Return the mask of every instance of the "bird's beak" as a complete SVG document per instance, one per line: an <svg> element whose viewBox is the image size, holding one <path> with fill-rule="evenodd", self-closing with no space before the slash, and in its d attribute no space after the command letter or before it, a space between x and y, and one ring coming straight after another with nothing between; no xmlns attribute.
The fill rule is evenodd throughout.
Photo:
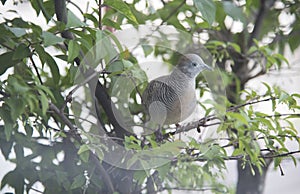
<svg viewBox="0 0 300 194"><path fill-rule="evenodd" d="M212 70L214 69L206 64L204 64L204 70L214 71Z"/></svg>

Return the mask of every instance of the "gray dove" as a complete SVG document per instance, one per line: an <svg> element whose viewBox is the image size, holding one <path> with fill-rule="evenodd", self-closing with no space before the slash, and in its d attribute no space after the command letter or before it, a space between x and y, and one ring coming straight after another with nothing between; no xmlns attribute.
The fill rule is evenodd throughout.
<svg viewBox="0 0 300 194"><path fill-rule="evenodd" d="M205 64L199 56L195 54L184 54L180 59L178 63L174 68L170 75L162 76L153 80L149 83L142 96L142 102L145 108L146 113L149 121L147 121L146 126L150 126L153 130L165 124L177 124L182 121L189 117L194 111L197 103L196 99L195 88L195 84L197 75L204 70L212 70L212 68Z"/></svg>

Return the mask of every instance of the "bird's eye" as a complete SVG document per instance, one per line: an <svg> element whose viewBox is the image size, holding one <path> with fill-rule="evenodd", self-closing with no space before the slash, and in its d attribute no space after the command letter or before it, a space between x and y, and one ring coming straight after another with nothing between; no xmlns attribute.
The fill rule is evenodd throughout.
<svg viewBox="0 0 300 194"><path fill-rule="evenodd" d="M196 67L197 65L197 63L193 62L192 61L192 66Z"/></svg>

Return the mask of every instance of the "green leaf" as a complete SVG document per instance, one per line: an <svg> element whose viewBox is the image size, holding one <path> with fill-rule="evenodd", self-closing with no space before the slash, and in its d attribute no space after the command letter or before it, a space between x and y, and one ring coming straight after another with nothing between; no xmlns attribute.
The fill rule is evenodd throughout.
<svg viewBox="0 0 300 194"><path fill-rule="evenodd" d="M289 65L289 61L282 55L278 53L276 53L272 55L272 57L277 58L279 60L284 62L288 65Z"/></svg>
<svg viewBox="0 0 300 194"><path fill-rule="evenodd" d="M36 12L37 16L38 16L41 10L39 4L40 3L41 3L41 1L42 0L32 0L30 1L31 3L32 8L33 7ZM39 3L38 1L39 1L40 1Z"/></svg>
<svg viewBox="0 0 300 194"><path fill-rule="evenodd" d="M241 122L243 124L248 125L248 122L244 114L243 116L241 113L229 112L227 113L226 114L232 118L236 119L236 120Z"/></svg>
<svg viewBox="0 0 300 194"><path fill-rule="evenodd" d="M271 87L265 82L262 82L262 83L267 89L266 93L264 94L267 95L271 95L272 91Z"/></svg>
<svg viewBox="0 0 300 194"><path fill-rule="evenodd" d="M89 159L90 152L86 151L87 152L84 152L79 155L81 160L86 163L90 160Z"/></svg>
<svg viewBox="0 0 300 194"><path fill-rule="evenodd" d="M1 189L3 189L5 185L9 185L15 189L15 194L20 194L24 193L24 178L22 174L16 169L13 170L7 173L3 178L1 182Z"/></svg>
<svg viewBox="0 0 300 194"><path fill-rule="evenodd" d="M89 158L89 147L85 144L83 144L78 151L78 155L80 156L81 160L85 162L86 163L88 162Z"/></svg>
<svg viewBox="0 0 300 194"><path fill-rule="evenodd" d="M142 46L144 53L145 57L146 57L152 53L153 51L153 50L152 46L148 45L142 45Z"/></svg>
<svg viewBox="0 0 300 194"><path fill-rule="evenodd" d="M72 40L70 40L68 46L68 62L72 62L79 54L80 50L80 45L76 42L78 41Z"/></svg>
<svg viewBox="0 0 300 194"><path fill-rule="evenodd" d="M32 123L28 124L30 123L26 123L24 127L27 135L29 137L31 137L33 133L33 128L30 124Z"/></svg>
<svg viewBox="0 0 300 194"><path fill-rule="evenodd" d="M234 20L238 20L242 22L244 24L246 24L246 19L244 13L243 15L243 11L242 8L237 6L234 2L226 1L223 2L223 7L226 14L233 18Z"/></svg>
<svg viewBox="0 0 300 194"><path fill-rule="evenodd" d="M235 49L235 51L236 51L240 53L241 51L241 49L239 45L235 43L231 42L230 42L227 44Z"/></svg>
<svg viewBox="0 0 300 194"><path fill-rule="evenodd" d="M283 102L284 101L289 98L289 95L287 93L283 92L280 94L280 96L278 102L279 103Z"/></svg>
<svg viewBox="0 0 300 194"><path fill-rule="evenodd" d="M147 173L143 170L138 170L140 171L135 171L134 174L134 179L139 181L138 182L139 185L143 184L143 183L147 176Z"/></svg>
<svg viewBox="0 0 300 194"><path fill-rule="evenodd" d="M80 27L86 26L86 24L79 19L74 13L69 10L68 11L68 16L67 14L68 21L66 25L67 28Z"/></svg>
<svg viewBox="0 0 300 194"><path fill-rule="evenodd" d="M42 5L43 7L42 11L44 16L45 16L46 21L49 22L52 18L54 16L55 10L54 1L49 0L47 1L44 0Z"/></svg>
<svg viewBox="0 0 300 194"><path fill-rule="evenodd" d="M47 97L44 92L40 92L40 99L42 107L42 114L45 115L46 115L46 113L48 109L49 105Z"/></svg>
<svg viewBox="0 0 300 194"><path fill-rule="evenodd" d="M92 14L84 13L86 14L83 14L84 17L92 21L96 27L98 24L98 19Z"/></svg>
<svg viewBox="0 0 300 194"><path fill-rule="evenodd" d="M99 159L102 160L103 160L103 159L105 155L102 149L98 146L96 147L95 148L95 152Z"/></svg>
<svg viewBox="0 0 300 194"><path fill-rule="evenodd" d="M14 60L13 59L14 52L7 52L0 55L0 75L1 75L6 72L7 69L14 66L15 65L20 61Z"/></svg>
<svg viewBox="0 0 300 194"><path fill-rule="evenodd" d="M26 30L22 28L14 27L10 27L8 28L16 37L20 37L26 34Z"/></svg>
<svg viewBox="0 0 300 194"><path fill-rule="evenodd" d="M53 80L55 84L58 84L60 79L60 75L58 67L56 62L51 55L46 52L44 48L39 45L38 45L34 47L36 48L35 49L38 54L41 61L42 65L46 63L49 67L52 75L53 76Z"/></svg>
<svg viewBox="0 0 300 194"><path fill-rule="evenodd" d="M297 167L297 160L293 155L289 155L289 156L292 160L294 164L295 167Z"/></svg>
<svg viewBox="0 0 300 194"><path fill-rule="evenodd" d="M236 156L244 154L244 150L239 148L238 148L234 149L234 150L232 154L232 156Z"/></svg>
<svg viewBox="0 0 300 194"><path fill-rule="evenodd" d="M261 125L265 125L269 130L274 130L274 126L272 124L268 119L264 118L256 118L257 122L258 120Z"/></svg>
<svg viewBox="0 0 300 194"><path fill-rule="evenodd" d="M13 127L13 123L9 122L8 124L6 121L5 126L5 132L4 130L6 139L8 142L10 139L14 128Z"/></svg>
<svg viewBox="0 0 300 194"><path fill-rule="evenodd" d="M36 85L36 87L40 90L41 90L46 93L46 94L50 96L51 100L53 100L55 103L55 98L53 94L49 88L43 85Z"/></svg>
<svg viewBox="0 0 300 194"><path fill-rule="evenodd" d="M46 53L46 57L45 59L47 64L50 68L51 73L53 77L53 80L55 84L58 84L60 79L60 75L58 67L56 62L52 57L50 54Z"/></svg>
<svg viewBox="0 0 300 194"><path fill-rule="evenodd" d="M169 172L171 167L171 163L167 163L167 164L161 166L157 168L158 174L159 172L160 177L164 179L167 175Z"/></svg>
<svg viewBox="0 0 300 194"><path fill-rule="evenodd" d="M30 49L25 44L21 43L22 44L19 44L15 51L13 55L13 60L21 60L30 56L31 54Z"/></svg>
<svg viewBox="0 0 300 194"><path fill-rule="evenodd" d="M295 97L296 97L300 99L300 94L296 93L295 93L290 96Z"/></svg>
<svg viewBox="0 0 300 194"><path fill-rule="evenodd" d="M135 23L133 24L138 24L136 17L134 15L131 10L125 2L121 0L105 0L104 3L104 5L106 5L116 10L124 15L125 17L133 22Z"/></svg>
<svg viewBox="0 0 300 194"><path fill-rule="evenodd" d="M212 25L213 21L214 23L216 12L216 7L213 1L211 0L194 0L194 3L197 9L201 12L203 19L209 23L209 25Z"/></svg>
<svg viewBox="0 0 300 194"><path fill-rule="evenodd" d="M8 84L7 87L8 85L7 89L8 89L10 93L19 94L23 94L30 90L30 86L29 88L26 84L20 77L11 75L12 76L9 76L7 80Z"/></svg>
<svg viewBox="0 0 300 194"><path fill-rule="evenodd" d="M17 120L17 119L25 110L25 104L23 100L24 99L21 99L17 96L13 96L9 98L5 101L11 109L11 114L10 114L13 121Z"/></svg>
<svg viewBox="0 0 300 194"><path fill-rule="evenodd" d="M293 53L297 48L298 48L300 44L300 40L298 36L296 35L298 34L294 28L293 32L295 32L295 35L291 36L287 36L289 37L288 40L289 45ZM290 34L292 34L291 32Z"/></svg>
<svg viewBox="0 0 300 194"><path fill-rule="evenodd" d="M114 21L109 18L104 18L102 22L103 24L103 25L112 27L119 30L121 29L120 24Z"/></svg>
<svg viewBox="0 0 300 194"><path fill-rule="evenodd" d="M81 145L79 150L78 150L77 154L80 154L89 150L89 148L86 144L82 144L84 145Z"/></svg>
<svg viewBox="0 0 300 194"><path fill-rule="evenodd" d="M10 108L5 104L1 107L0 112L0 117L4 122L4 132L6 140L7 141L9 141L12 133L13 132L13 128L14 122L11 117L10 114Z"/></svg>
<svg viewBox="0 0 300 194"><path fill-rule="evenodd" d="M44 46L46 47L57 44L58 43L63 42L64 39L53 34L49 32L45 31L42 34L42 36L44 40Z"/></svg>
<svg viewBox="0 0 300 194"><path fill-rule="evenodd" d="M1 152L6 160L10 159L9 158L9 154L11 153L13 144L15 142L11 141L7 141L5 137L4 139L5 134L3 133L5 129L4 130L4 126L0 126L0 136L1 134L0 142L0 146Z"/></svg>
<svg viewBox="0 0 300 194"><path fill-rule="evenodd" d="M282 158L280 157L276 157L278 158L274 158L274 166L275 168L279 166L282 160Z"/></svg>
<svg viewBox="0 0 300 194"><path fill-rule="evenodd" d="M86 180L83 174L80 174L76 176L73 181L71 185L71 189L74 189L82 187L85 183Z"/></svg>

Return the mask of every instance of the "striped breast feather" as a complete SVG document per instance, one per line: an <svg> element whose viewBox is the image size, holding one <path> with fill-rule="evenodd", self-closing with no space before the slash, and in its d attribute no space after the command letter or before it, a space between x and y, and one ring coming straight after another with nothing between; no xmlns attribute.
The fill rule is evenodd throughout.
<svg viewBox="0 0 300 194"><path fill-rule="evenodd" d="M144 93L143 94L143 102L147 109L149 107L152 102L158 101L164 103L167 108L170 109L171 109L172 103L178 99L178 97L174 89L169 85L165 82L158 80L152 80L148 85Z"/></svg>

